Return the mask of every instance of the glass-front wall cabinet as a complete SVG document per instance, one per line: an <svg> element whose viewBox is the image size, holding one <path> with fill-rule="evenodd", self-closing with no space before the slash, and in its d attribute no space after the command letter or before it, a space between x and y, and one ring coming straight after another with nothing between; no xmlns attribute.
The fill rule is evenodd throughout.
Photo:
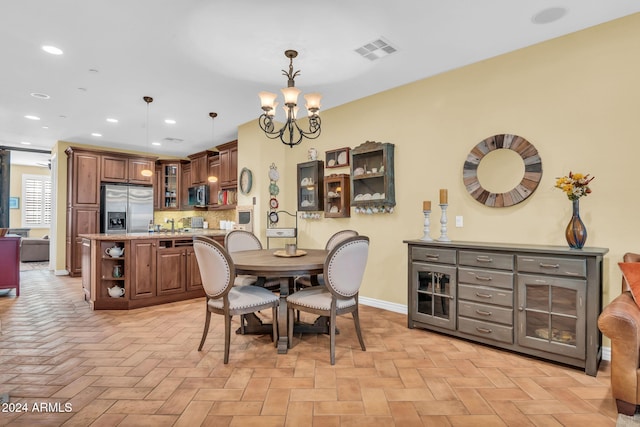
<svg viewBox="0 0 640 427"><path fill-rule="evenodd" d="M180 165L179 163L162 163L162 185L161 196L162 198L161 209L166 210L171 210L179 208L178 200L180 192L179 189Z"/></svg>
<svg viewBox="0 0 640 427"><path fill-rule="evenodd" d="M323 196L324 190L324 162L319 160L297 164L297 181L298 210L303 211L320 211L324 209L324 200Z"/></svg>

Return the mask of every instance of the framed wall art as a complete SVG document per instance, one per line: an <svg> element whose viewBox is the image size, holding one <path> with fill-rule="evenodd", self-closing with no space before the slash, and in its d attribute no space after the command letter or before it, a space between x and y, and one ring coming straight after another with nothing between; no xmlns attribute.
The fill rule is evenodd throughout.
<svg viewBox="0 0 640 427"><path fill-rule="evenodd" d="M19 209L19 197L10 197L9 200L9 208L12 209Z"/></svg>

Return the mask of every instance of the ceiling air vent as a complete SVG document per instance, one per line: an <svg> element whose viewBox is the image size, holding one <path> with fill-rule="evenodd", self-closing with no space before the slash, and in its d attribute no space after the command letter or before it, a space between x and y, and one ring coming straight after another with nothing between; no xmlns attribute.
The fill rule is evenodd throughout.
<svg viewBox="0 0 640 427"><path fill-rule="evenodd" d="M373 61L378 59L389 55L397 51L397 48L394 47L386 41L380 38L354 50L363 57Z"/></svg>
<svg viewBox="0 0 640 427"><path fill-rule="evenodd" d="M165 137L162 141L169 143L180 143L184 142L184 140L179 138L167 137Z"/></svg>

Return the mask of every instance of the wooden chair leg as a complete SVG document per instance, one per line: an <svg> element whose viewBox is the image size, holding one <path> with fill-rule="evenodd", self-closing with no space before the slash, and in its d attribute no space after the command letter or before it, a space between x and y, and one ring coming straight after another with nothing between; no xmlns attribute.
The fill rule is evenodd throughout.
<svg viewBox="0 0 640 427"><path fill-rule="evenodd" d="M228 315L224 315L225 321L225 334L224 357L224 364L227 364L229 359L230 342L231 328L231 322L232 316Z"/></svg>
<svg viewBox="0 0 640 427"><path fill-rule="evenodd" d="M330 321L330 361L331 365L335 365L335 346L336 324L336 314L335 310L331 310Z"/></svg>
<svg viewBox="0 0 640 427"><path fill-rule="evenodd" d="M294 324L294 309L289 307L288 308L288 323L287 328L288 344L287 342L288 348L292 347L293 334Z"/></svg>
<svg viewBox="0 0 640 427"><path fill-rule="evenodd" d="M361 331L359 319L359 315L357 307L356 310L352 313L354 321L356 331L359 342L362 350L366 352L366 349Z"/></svg>
<svg viewBox="0 0 640 427"><path fill-rule="evenodd" d="M211 313L207 308L206 315L204 329L200 344L197 351L201 351L205 342L206 338L208 334L210 323Z"/></svg>

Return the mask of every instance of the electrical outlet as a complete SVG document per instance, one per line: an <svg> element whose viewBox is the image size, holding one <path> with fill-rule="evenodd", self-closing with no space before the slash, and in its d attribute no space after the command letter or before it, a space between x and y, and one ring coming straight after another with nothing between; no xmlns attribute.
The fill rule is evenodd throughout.
<svg viewBox="0 0 640 427"><path fill-rule="evenodd" d="M463 216L457 216L455 217L456 223L456 227L460 228L463 227Z"/></svg>

